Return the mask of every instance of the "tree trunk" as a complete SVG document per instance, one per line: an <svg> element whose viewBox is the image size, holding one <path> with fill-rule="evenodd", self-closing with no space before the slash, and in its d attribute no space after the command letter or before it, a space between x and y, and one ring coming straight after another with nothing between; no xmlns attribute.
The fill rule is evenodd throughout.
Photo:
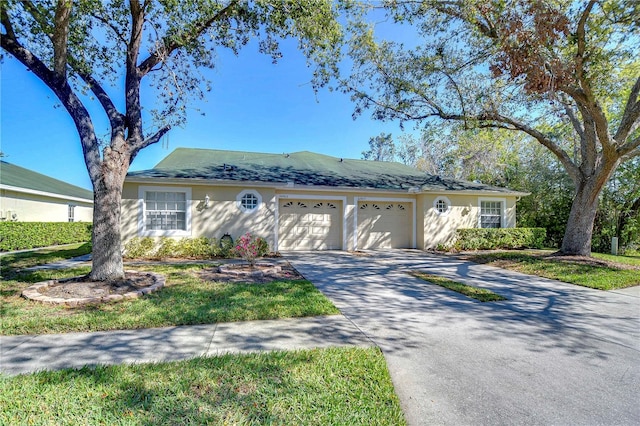
<svg viewBox="0 0 640 426"><path fill-rule="evenodd" d="M122 256L120 219L121 215L121 203L122 187L128 168L128 161L126 165L119 162L109 161L106 157L102 169L102 176L94 185L94 198L92 248L92 270L90 274L90 279L98 281L107 281L120 279L124 277L124 270Z"/></svg>
<svg viewBox="0 0 640 426"><path fill-rule="evenodd" d="M597 208L599 190L595 190L588 185L581 185L575 195L573 201L560 252L567 255L575 255L590 256L594 222Z"/></svg>

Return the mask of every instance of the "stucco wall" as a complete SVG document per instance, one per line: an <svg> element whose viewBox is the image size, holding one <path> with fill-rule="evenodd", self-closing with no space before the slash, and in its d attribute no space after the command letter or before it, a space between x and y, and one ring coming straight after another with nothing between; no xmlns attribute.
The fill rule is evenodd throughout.
<svg viewBox="0 0 640 426"><path fill-rule="evenodd" d="M415 200L416 214L416 247L421 249L434 248L439 244L446 244L452 241L456 229L478 227L480 198L503 201L506 206L504 225L508 227L515 227L515 197L488 197L473 195L445 195L452 207L446 216L438 214L433 206L436 198L444 195L430 194L413 194L394 192L381 192L371 193L312 191L294 187L270 188L235 186L226 187L197 185L190 186L162 184L157 186L179 188L191 188L192 198L189 204L191 215L191 227L190 238L203 236L219 238L227 232L235 239L247 231L265 238L273 249L275 241L275 218L277 196L294 199L298 196L322 199L335 199L344 202L344 222L337 225L343 226L346 249L351 250L355 247L356 233L355 218L356 212L355 197L361 200L376 198L382 199ZM139 205L139 187L153 185L126 182L123 191L122 214L122 224L123 238L125 242L138 235ZM242 190L254 189L262 196L262 203L258 212L244 213L237 206L237 198ZM204 201L207 194L211 200L208 208L204 208ZM412 227L412 222L405 225Z"/></svg>
<svg viewBox="0 0 640 426"><path fill-rule="evenodd" d="M93 209L91 203L84 203L73 200L68 200L32 194L25 194L14 191L4 190L0 190L0 217L4 219L8 216L8 211L16 214L16 220L22 222L68 222L68 204L75 205L74 216L74 222L91 222Z"/></svg>
<svg viewBox="0 0 640 426"><path fill-rule="evenodd" d="M228 187L169 185L162 184L161 187L184 188L191 188L192 199L188 204L191 214L191 231L189 237L199 237L220 238L227 232L235 239L246 232L266 238L270 245L274 246L274 234L275 190L267 188ZM139 202L139 190L140 184L126 182L123 189L122 212L122 235L125 242L138 235L138 223L140 211ZM255 189L262 198L262 203L257 211L246 213L242 212L237 206L237 196L244 189ZM210 196L209 207L203 206L206 195ZM144 184L148 187L154 185Z"/></svg>
<svg viewBox="0 0 640 426"><path fill-rule="evenodd" d="M504 227L512 228L516 226L516 197L512 196L508 197L481 196L471 195L454 195L450 194L444 195L424 194L419 197L419 203L424 213L423 232L424 240L420 247L427 249L436 247L440 244L447 244L451 242L457 228L479 228L480 200L494 200L504 202L506 206ZM445 197L451 202L451 210L446 214L439 214L434 207L434 202L439 197Z"/></svg>

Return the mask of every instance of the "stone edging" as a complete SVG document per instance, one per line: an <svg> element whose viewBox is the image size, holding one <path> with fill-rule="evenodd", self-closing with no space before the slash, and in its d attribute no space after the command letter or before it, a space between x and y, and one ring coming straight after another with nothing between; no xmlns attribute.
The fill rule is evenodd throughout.
<svg viewBox="0 0 640 426"><path fill-rule="evenodd" d="M242 276L257 277L261 277L265 275L273 274L281 272L281 266L278 266L271 263L255 263L255 267L260 267L263 269L256 270L234 269L240 266L247 266L247 263L230 263L228 264L223 264L218 267L219 272L223 273L227 273L233 275Z"/></svg>
<svg viewBox="0 0 640 426"><path fill-rule="evenodd" d="M67 298L49 297L39 292L41 290L64 282L74 278L62 280L52 280L40 282L33 285L24 290L21 294L25 298L36 301L49 304L64 305L72 307L89 304L95 304L119 301L125 299L134 299L157 291L165 285L165 278L163 275L151 272L125 271L126 274L145 275L150 275L154 277L154 284L148 287L122 294L111 294L106 296L98 297L72 298L68 299Z"/></svg>

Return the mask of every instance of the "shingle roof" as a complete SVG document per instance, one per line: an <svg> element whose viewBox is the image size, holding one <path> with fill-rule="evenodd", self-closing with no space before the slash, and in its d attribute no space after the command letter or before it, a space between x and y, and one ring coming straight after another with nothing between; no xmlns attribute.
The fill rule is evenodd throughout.
<svg viewBox="0 0 640 426"><path fill-rule="evenodd" d="M85 199L91 203L93 200L93 192L27 169L4 161L0 161L0 184L15 187L38 191L70 197Z"/></svg>
<svg viewBox="0 0 640 426"><path fill-rule="evenodd" d="M209 180L237 181L285 184L292 182L297 185L350 188L405 190L416 188L426 191L446 190L451 191L474 191L512 193L509 189L450 179L446 179L425 173L397 162L384 162L338 158L307 151L296 152L288 154L277 154L216 150L182 148L177 148L152 169L127 173L130 178L193 178Z"/></svg>

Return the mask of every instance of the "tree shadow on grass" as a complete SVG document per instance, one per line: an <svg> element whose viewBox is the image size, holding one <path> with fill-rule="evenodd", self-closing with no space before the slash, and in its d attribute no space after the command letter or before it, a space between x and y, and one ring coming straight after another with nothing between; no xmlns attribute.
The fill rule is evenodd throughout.
<svg viewBox="0 0 640 426"><path fill-rule="evenodd" d="M40 421L50 416L59 420L80 415L87 421L113 423L128 421L137 424L318 424L330 424L332 419L341 424L367 424L374 417L378 424L399 424L402 415L379 350L371 349L338 349L202 357L180 362L126 366L102 366L42 373L14 378L8 384L6 396L9 401L21 399L20 411L37 414ZM16 415L17 405L10 405L6 413L7 418ZM47 410L41 410L41 392L50 403ZM380 416L382 406L390 407ZM35 394L25 394L24 388Z"/></svg>
<svg viewBox="0 0 640 426"><path fill-rule="evenodd" d="M21 274L20 281L10 282L3 288L5 299L2 309L4 314L3 334L43 333L78 331L91 331L187 325L210 324L220 322L256 320L338 314L336 308L307 280L283 280L259 284L225 283L201 280L196 272L208 265L165 265L136 268L142 270L154 270L167 276L166 286L158 291L133 300L123 300L118 302L70 307L48 305L22 299L19 294L30 284L48 279L81 275L88 272L87 268L59 271L37 271ZM33 322L33 314L39 315L39 321Z"/></svg>

